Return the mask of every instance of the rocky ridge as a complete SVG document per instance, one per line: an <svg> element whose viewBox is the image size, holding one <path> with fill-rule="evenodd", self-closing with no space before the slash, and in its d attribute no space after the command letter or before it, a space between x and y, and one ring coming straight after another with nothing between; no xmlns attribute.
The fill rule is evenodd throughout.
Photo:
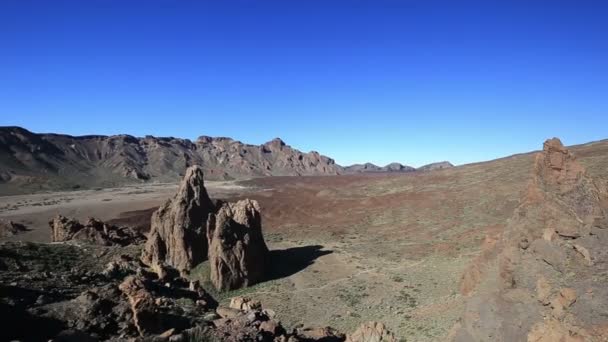
<svg viewBox="0 0 608 342"><path fill-rule="evenodd" d="M190 165L201 165L208 179L214 180L237 179L264 176L338 175L343 171L333 160L314 151L306 153L294 149L278 138L260 145L250 145L229 138L201 136L195 141L180 138L147 136L142 138L125 135L103 136L99 135L77 136L54 134L37 134L19 127L0 127L0 188L7 192L19 192L21 186L32 190L61 189L83 187L105 187L149 181L172 182L182 177Z"/></svg>
<svg viewBox="0 0 608 342"><path fill-rule="evenodd" d="M228 180L272 176L335 175L368 172L401 172L424 171L452 167L448 162L429 164L416 169L399 163L392 163L382 167L367 163L342 167L333 160L314 151L305 153L293 148L277 138L260 145L246 144L230 138L202 136L195 140L166 137L118 135L107 136L99 135L74 136L58 134L37 134L20 127L0 127L0 194L15 194L34 191L106 187L114 187L145 182L174 182L182 178L187 168L192 165L201 165L208 180Z"/></svg>
<svg viewBox="0 0 608 342"><path fill-rule="evenodd" d="M601 317L608 312L608 294L604 286L608 256L604 249L608 241L608 226L606 222L606 191L588 176L584 168L559 140L555 138L545 141L542 152L537 154L533 173L528 188L501 237L490 239L483 253L488 259L481 267L471 269L463 277L465 291L470 297L461 320L453 330L452 339L456 341L513 341L605 341L608 337L608 331Z"/></svg>

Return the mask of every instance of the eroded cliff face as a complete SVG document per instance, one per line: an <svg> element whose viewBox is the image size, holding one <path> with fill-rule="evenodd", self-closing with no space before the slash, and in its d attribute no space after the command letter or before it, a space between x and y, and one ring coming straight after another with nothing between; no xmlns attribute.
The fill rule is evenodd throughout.
<svg viewBox="0 0 608 342"><path fill-rule="evenodd" d="M207 259L208 246L205 231L206 223L209 215L214 211L215 207L208 195L204 185L204 176L202 168L198 166L193 166L188 168L176 194L153 213L151 221L151 229L142 256L142 262L157 267L165 265L170 266L180 271L189 271L192 267Z"/></svg>
<svg viewBox="0 0 608 342"><path fill-rule="evenodd" d="M599 187L586 173L584 168L557 138L545 141L542 152L536 156L534 171L527 190L502 235L484 252L488 260L482 265L483 269L474 268L463 276L464 293L470 295L466 308L461 320L454 329L452 337L455 341L601 341L608 339L608 325L602 314L608 312L608 290L605 286L608 255L605 251L608 240L604 202L605 190Z"/></svg>

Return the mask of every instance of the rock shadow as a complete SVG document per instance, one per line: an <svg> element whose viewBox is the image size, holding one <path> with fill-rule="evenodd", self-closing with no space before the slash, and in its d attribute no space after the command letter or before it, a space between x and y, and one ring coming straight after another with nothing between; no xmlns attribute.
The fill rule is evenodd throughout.
<svg viewBox="0 0 608 342"><path fill-rule="evenodd" d="M323 250L324 246L320 245L311 245L309 246L295 247L278 250L271 250L269 253L268 277L266 277L265 281L280 279L290 276L303 270L314 263L316 259L322 256L333 253L331 250Z"/></svg>

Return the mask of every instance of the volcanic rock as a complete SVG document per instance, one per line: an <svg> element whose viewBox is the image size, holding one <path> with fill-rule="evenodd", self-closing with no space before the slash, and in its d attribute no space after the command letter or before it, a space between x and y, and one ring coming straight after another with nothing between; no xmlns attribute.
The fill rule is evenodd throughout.
<svg viewBox="0 0 608 342"><path fill-rule="evenodd" d="M238 296L231 299L230 302L229 307L235 309L243 311L250 311L258 309L261 309L261 305L260 301L254 300L250 298Z"/></svg>
<svg viewBox="0 0 608 342"><path fill-rule="evenodd" d="M384 324L376 322L368 322L363 324L352 334L347 336L346 342L379 342L383 341L390 342L397 342L398 340L386 327Z"/></svg>
<svg viewBox="0 0 608 342"><path fill-rule="evenodd" d="M59 214L48 223L51 229L51 242L62 242L71 240L85 242L91 244L106 246L115 245L125 246L131 244L138 244L143 242L145 238L142 234L128 227L119 227L107 224L94 218L89 218L84 225L77 220L65 217Z"/></svg>
<svg viewBox="0 0 608 342"><path fill-rule="evenodd" d="M608 338L608 331L596 328L602 323L597 318L597 312L608 309L608 297L598 296L580 306L576 293L593 293L603 290L598 282L588 282L603 270L597 265L608 261L608 254L601 252L608 243L608 234L604 234L595 228L598 222L605 220L605 194L587 174L584 168L557 138L553 138L544 143L542 152L537 154L530 183L518 206L509 221L500 241L496 246L498 266L486 262L485 276L474 295L468 301L461 322L461 326L453 336L456 341L524 340L533 341L561 341L604 340Z"/></svg>
<svg viewBox="0 0 608 342"><path fill-rule="evenodd" d="M210 215L207 227L207 237L209 245L209 258L211 273L210 278L215 287L220 290L229 290L249 286L264 279L268 250L262 234L260 208L257 201L246 199L233 203L220 203L217 213Z"/></svg>
<svg viewBox="0 0 608 342"><path fill-rule="evenodd" d="M133 321L140 335L144 335L157 330L157 318L155 314L155 301L149 291L147 291L142 281L134 276L129 276L120 284L119 288L127 297L129 301L133 315Z"/></svg>
<svg viewBox="0 0 608 342"><path fill-rule="evenodd" d="M184 177L175 196L163 204L158 210L154 212L151 221L151 229L142 256L142 261L149 265L167 264L180 271L188 271L197 264L205 260L208 247L205 235L205 224L210 213L214 210L214 206L204 186L203 169L198 166L192 166L187 169Z"/></svg>
<svg viewBox="0 0 608 342"><path fill-rule="evenodd" d="M10 220L0 220L0 238L4 237L8 237L16 235L26 231L26 227L22 224L14 222Z"/></svg>
<svg viewBox="0 0 608 342"><path fill-rule="evenodd" d="M422 166L416 169L418 171L431 171L435 170L451 168L455 166L454 165L447 161L441 161L443 162L438 162L425 165Z"/></svg>

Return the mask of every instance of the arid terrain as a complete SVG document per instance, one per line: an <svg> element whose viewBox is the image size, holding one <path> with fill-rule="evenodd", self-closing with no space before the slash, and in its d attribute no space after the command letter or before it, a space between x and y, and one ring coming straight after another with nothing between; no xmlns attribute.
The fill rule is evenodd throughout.
<svg viewBox="0 0 608 342"><path fill-rule="evenodd" d="M275 264L270 279L245 289L216 293L209 288L209 266L207 261L191 271L191 278L197 279L223 304L236 295L245 295L260 301L275 311L279 320L286 326L331 326L342 331L352 331L364 321L382 321L396 336L407 341L444 341L461 317L468 297L462 283L463 274L480 253L486 237L500 236L518 205L533 172L535 155L528 153L487 162L427 172L362 174L334 176L272 177L244 181L205 182L211 199L235 200L248 197L260 203L264 236ZM89 216L148 229L150 213L175 192L176 184L169 183L94 190L43 193L0 197L0 218L23 224L28 231L3 239L10 241L50 242L48 222L57 213L83 220ZM570 148L589 175L605 186L608 182L608 140Z"/></svg>

